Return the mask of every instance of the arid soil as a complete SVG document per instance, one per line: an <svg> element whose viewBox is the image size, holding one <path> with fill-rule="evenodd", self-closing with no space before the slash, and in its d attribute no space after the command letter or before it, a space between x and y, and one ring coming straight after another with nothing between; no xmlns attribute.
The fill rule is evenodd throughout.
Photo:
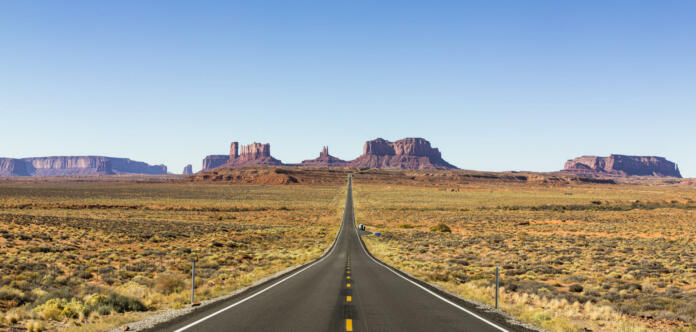
<svg viewBox="0 0 696 332"><path fill-rule="evenodd" d="M467 171L385 170L346 168L252 167L214 170L188 176L101 176L0 178L0 315L0 331L23 329L104 330L161 309L183 306L188 299L187 283L191 257L199 259L199 295L202 299L224 294L280 270L318 256L332 241L340 218L347 175L353 174L357 221L384 235L365 239L376 256L424 280L471 299L491 303L494 266L500 265L502 279L501 308L529 323L554 331L626 331L691 329L695 319L696 241L696 185L692 179L633 178L622 180L589 179L567 174L501 173Z"/></svg>
<svg viewBox="0 0 696 332"><path fill-rule="evenodd" d="M355 178L354 185L357 222L366 224L370 231L383 233L380 237L368 236L365 241L376 256L418 277L465 297L492 304L495 266L500 266L502 280L501 309L531 324L554 331L588 331L691 330L696 319L696 290L693 286L696 274L696 189L686 182L677 184L598 184L576 183L557 185L543 182L471 182L448 189L431 185L415 186L375 184Z"/></svg>
<svg viewBox="0 0 696 332"><path fill-rule="evenodd" d="M125 180L134 178L111 177L112 182L99 181L97 177L85 177L61 182L49 177L54 182L0 182L0 319L0 331L44 330L102 331L162 309L183 307L189 301L191 260L197 260L197 299L201 300L222 295L249 285L254 281L318 257L332 242L338 228L345 192L344 186L264 186L252 185L222 186L202 184L141 183Z"/></svg>

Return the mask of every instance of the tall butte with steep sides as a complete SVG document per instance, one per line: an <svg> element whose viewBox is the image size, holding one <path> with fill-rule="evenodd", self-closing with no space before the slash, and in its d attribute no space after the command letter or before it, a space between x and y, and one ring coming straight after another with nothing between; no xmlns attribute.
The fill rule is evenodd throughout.
<svg viewBox="0 0 696 332"><path fill-rule="evenodd" d="M451 169L456 169L456 167L442 159L440 151L436 148L432 148L430 144L426 139L420 138L406 138L394 142L390 142L381 138L370 141L367 141L364 146L362 155L356 159L348 163L350 167L371 168L385 168L408 169L434 170Z"/></svg>
<svg viewBox="0 0 696 332"><path fill-rule="evenodd" d="M253 143L245 146L240 146L238 142L231 142L230 151L229 155L211 155L206 157L203 161L202 170L204 171L218 167L231 168L250 166L279 166L283 163L270 155L270 144Z"/></svg>
<svg viewBox="0 0 696 332"><path fill-rule="evenodd" d="M631 176L646 176L671 177L682 178L678 166L673 162L669 161L663 157L649 156L632 156L612 154L608 157L588 156L584 156L573 159L567 161L562 172L572 173L585 176L616 176L620 177Z"/></svg>
<svg viewBox="0 0 696 332"><path fill-rule="evenodd" d="M192 167L192 166L193 165L189 164L185 166L182 173L184 175L189 175L193 174Z"/></svg>
<svg viewBox="0 0 696 332"><path fill-rule="evenodd" d="M345 161L330 155L327 146L323 148L318 158L303 161L298 164L289 164L284 166L327 167L389 168L396 169L433 170L456 169L456 167L442 159L440 151L436 148L431 147L430 142L422 138L407 138L392 142L379 138L365 143L362 155L351 161ZM239 146L238 142L231 142L229 155L208 155L203 161L202 170L205 171L219 167L226 168L235 168L249 166L282 166L281 162L270 155L270 144L255 143L245 146Z"/></svg>

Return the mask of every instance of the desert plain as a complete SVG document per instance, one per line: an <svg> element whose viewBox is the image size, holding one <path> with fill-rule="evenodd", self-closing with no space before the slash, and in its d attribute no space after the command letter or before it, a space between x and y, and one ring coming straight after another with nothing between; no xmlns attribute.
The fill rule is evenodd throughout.
<svg viewBox="0 0 696 332"><path fill-rule="evenodd" d="M0 331L33 330L104 331L170 308L181 308L189 305L191 261L196 260L196 300L210 299L243 288L262 278L320 257L333 241L340 223L348 174L353 174L356 220L382 236L363 235L368 248L377 258L418 278L472 301L493 305L495 268L499 266L501 279L500 309L524 322L551 331L690 331L696 318L696 244L696 186L689 180L646 180L606 182L566 175L456 171L409 171L255 167L211 172L187 177L88 177L3 179L0 184Z"/></svg>

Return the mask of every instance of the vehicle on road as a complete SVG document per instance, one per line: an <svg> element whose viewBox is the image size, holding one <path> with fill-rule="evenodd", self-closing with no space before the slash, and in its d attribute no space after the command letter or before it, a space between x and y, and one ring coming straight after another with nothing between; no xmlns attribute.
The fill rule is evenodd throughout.
<svg viewBox="0 0 696 332"><path fill-rule="evenodd" d="M363 224L359 224L358 229L364 231L365 229L365 225Z"/></svg>

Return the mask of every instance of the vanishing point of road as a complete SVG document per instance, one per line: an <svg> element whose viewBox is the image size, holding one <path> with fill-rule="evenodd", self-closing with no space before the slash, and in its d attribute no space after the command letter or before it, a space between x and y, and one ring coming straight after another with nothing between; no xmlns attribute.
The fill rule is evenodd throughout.
<svg viewBox="0 0 696 332"><path fill-rule="evenodd" d="M345 207L341 227L332 248L321 258L296 270L222 302L207 306L172 321L156 327L157 331L369 331L500 331L516 330L500 319L493 321L480 312L475 312L460 301L399 273L374 259L366 250L355 225L352 195L352 179L349 178Z"/></svg>

